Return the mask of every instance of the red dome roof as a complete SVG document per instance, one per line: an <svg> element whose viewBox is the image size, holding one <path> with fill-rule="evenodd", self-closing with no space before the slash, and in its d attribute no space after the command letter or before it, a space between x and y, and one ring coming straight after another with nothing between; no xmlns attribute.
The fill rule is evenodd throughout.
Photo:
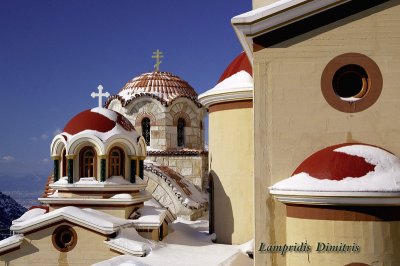
<svg viewBox="0 0 400 266"><path fill-rule="evenodd" d="M247 55L243 52L233 60L225 70L221 76L218 82L219 83L229 77L243 70L252 75L252 67L248 59Z"/></svg>
<svg viewBox="0 0 400 266"><path fill-rule="evenodd" d="M364 158L347 154L342 152L333 151L343 146L355 145L353 144L346 143L328 147L315 153L302 162L294 172L292 175L295 175L304 172L315 178L320 179L341 180L347 177L356 177L354 178L365 176L369 172L375 170L375 165L366 162ZM360 145L372 146L373 145L361 144L357 144Z"/></svg>
<svg viewBox="0 0 400 266"><path fill-rule="evenodd" d="M134 97L140 94L153 94L167 102L171 101L178 97L187 97L193 99L197 99L197 94L195 90L185 81L169 72L156 72L143 73L139 76L138 76L127 82L123 88L119 92L120 95L126 93L131 96Z"/></svg>
<svg viewBox="0 0 400 266"><path fill-rule="evenodd" d="M111 130L118 124L128 131L134 131L133 125L124 117L120 114L114 111L108 109L102 108L95 108L90 110L86 110L78 114L70 120L64 128L63 132L73 135L86 130L94 130L100 132L105 133Z"/></svg>

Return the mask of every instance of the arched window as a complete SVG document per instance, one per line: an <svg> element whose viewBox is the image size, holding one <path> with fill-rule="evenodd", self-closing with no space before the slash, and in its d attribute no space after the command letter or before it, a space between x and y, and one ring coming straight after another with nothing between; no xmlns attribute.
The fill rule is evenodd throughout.
<svg viewBox="0 0 400 266"><path fill-rule="evenodd" d="M147 147L148 146L150 146L150 119L146 117L142 120L141 124L142 128L142 134L145 139Z"/></svg>
<svg viewBox="0 0 400 266"><path fill-rule="evenodd" d="M96 166L95 168L96 158L96 154L93 148L91 147L86 147L80 151L80 171L81 177L95 177L95 172Z"/></svg>
<svg viewBox="0 0 400 266"><path fill-rule="evenodd" d="M124 174L124 154L121 148L114 148L110 151L109 156L109 176L123 176Z"/></svg>
<svg viewBox="0 0 400 266"><path fill-rule="evenodd" d="M185 145L185 135L184 137L185 120L183 118L179 118L178 120L177 131L177 141L178 147L181 147Z"/></svg>

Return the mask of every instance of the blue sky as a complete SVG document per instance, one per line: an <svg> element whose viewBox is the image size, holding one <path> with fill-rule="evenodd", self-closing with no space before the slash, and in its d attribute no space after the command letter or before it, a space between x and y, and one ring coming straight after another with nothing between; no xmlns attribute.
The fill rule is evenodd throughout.
<svg viewBox="0 0 400 266"><path fill-rule="evenodd" d="M154 61L151 57L153 51L159 49L165 54L159 70L172 72L187 81L200 93L212 88L227 65L242 49L230 24L230 17L251 10L251 0L160 1L110 0L39 0L2 0L0 4L0 119L0 175L48 174L53 167L49 155L49 145L55 133L60 130L76 113L97 106L97 100L90 97L91 92L96 91L99 84L104 85L104 91L116 94L128 80L142 73L153 70Z"/></svg>

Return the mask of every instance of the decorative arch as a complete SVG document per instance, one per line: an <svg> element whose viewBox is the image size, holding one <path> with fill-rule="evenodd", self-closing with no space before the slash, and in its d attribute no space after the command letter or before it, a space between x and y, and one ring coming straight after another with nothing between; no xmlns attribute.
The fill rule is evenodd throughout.
<svg viewBox="0 0 400 266"><path fill-rule="evenodd" d="M76 155L82 146L84 146L93 145L96 150L97 155L104 155L105 153L105 147L101 140L99 138L89 134L79 134L79 136L72 137L70 141L68 141L67 150L67 155Z"/></svg>
<svg viewBox="0 0 400 266"><path fill-rule="evenodd" d="M130 155L137 155L139 151L139 147L134 142L133 144L130 138L124 135L114 135L107 140L105 144L105 154L108 154L110 151L114 146L118 146L124 148L127 154Z"/></svg>
<svg viewBox="0 0 400 266"><path fill-rule="evenodd" d="M118 99L114 99L109 103L108 108L109 109L110 109L114 111L118 112L122 114L123 112L123 108L121 103Z"/></svg>
<svg viewBox="0 0 400 266"><path fill-rule="evenodd" d="M145 112L149 112L149 110L155 110L152 112L157 113L161 113L165 111L165 107L163 106L161 102L153 98L144 96L136 99L129 103L130 104L126 107L127 111L127 114L132 115L139 114Z"/></svg>
<svg viewBox="0 0 400 266"><path fill-rule="evenodd" d="M135 127L141 127L141 123L143 119L147 117L148 118L150 119L150 125L153 126L157 125L157 121L155 116L154 114L149 112L144 111L140 113L139 113L136 118L135 121Z"/></svg>
<svg viewBox="0 0 400 266"><path fill-rule="evenodd" d="M61 156L62 151L67 145L67 143L64 137L60 134L59 134L54 137L50 146L51 157L52 156Z"/></svg>
<svg viewBox="0 0 400 266"><path fill-rule="evenodd" d="M187 126L191 126L191 120L188 114L184 112L180 111L181 112L176 113L173 118L173 126L178 126L178 120L180 119L184 119L186 127Z"/></svg>

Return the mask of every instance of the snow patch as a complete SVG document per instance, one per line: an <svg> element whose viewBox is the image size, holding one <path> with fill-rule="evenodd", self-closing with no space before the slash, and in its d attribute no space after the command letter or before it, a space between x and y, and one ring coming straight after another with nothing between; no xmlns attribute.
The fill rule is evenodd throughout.
<svg viewBox="0 0 400 266"><path fill-rule="evenodd" d="M142 252L145 254L149 253L151 249L154 245L151 241L148 240L139 235L135 229L131 227L127 227L129 228L123 228L120 230L115 238L105 242L113 245L116 246L129 253L135 253Z"/></svg>
<svg viewBox="0 0 400 266"><path fill-rule="evenodd" d="M63 185L69 184L68 183L68 178L69 177L66 176L62 177L57 181L52 184Z"/></svg>
<svg viewBox="0 0 400 266"><path fill-rule="evenodd" d="M108 109L100 107L96 107L96 108L91 109L91 112L97 113L102 115L115 122L117 121L118 114L114 111L112 111Z"/></svg>
<svg viewBox="0 0 400 266"><path fill-rule="evenodd" d="M119 185L130 185L131 183L125 179L124 178L123 176L112 176L110 177L103 182L104 184Z"/></svg>
<svg viewBox="0 0 400 266"><path fill-rule="evenodd" d="M130 194L124 193L120 193L122 194L117 194L111 197L111 199L133 199L133 196Z"/></svg>
<svg viewBox="0 0 400 266"><path fill-rule="evenodd" d="M22 216L17 219L12 221L12 223L13 225L19 223L20 223L33 218L36 217L40 216L46 213L46 210L41 208L36 208L29 210L22 215Z"/></svg>

